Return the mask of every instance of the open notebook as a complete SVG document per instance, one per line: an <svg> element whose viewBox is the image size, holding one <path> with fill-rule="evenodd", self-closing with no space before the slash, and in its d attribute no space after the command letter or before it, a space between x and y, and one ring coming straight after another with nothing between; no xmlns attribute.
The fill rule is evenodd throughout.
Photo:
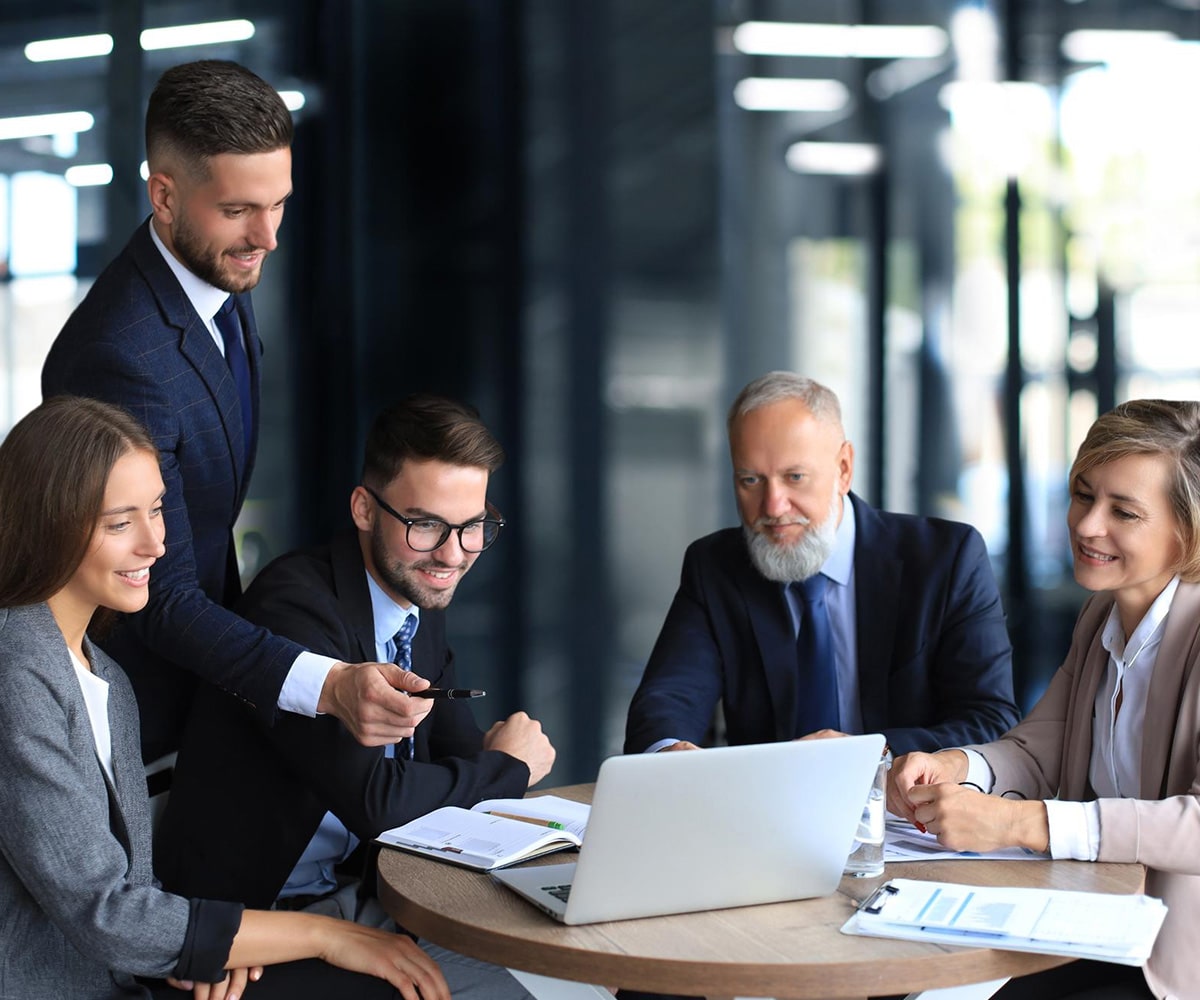
<svg viewBox="0 0 1200 1000"><path fill-rule="evenodd" d="M578 862L496 871L491 876L564 923L575 924L729 907L827 895L837 887L884 744L883 736L875 735L612 757L603 762L598 777L587 832Z"/></svg>

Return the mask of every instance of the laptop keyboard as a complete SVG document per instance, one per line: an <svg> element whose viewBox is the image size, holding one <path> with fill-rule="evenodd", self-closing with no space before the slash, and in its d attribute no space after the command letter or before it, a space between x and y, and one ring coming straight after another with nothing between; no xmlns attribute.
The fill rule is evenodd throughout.
<svg viewBox="0 0 1200 1000"><path fill-rule="evenodd" d="M544 886L542 889L556 898L560 901L566 903L571 890L571 884L569 884Z"/></svg>

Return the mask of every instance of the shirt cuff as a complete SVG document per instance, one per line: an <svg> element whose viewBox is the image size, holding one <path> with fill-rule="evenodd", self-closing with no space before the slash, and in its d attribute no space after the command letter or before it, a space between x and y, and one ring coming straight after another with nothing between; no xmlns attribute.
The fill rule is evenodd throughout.
<svg viewBox="0 0 1200 1000"><path fill-rule="evenodd" d="M306 651L297 656L281 688L277 704L280 710L313 717L318 714L317 708L325 681L329 672L340 660Z"/></svg>
<svg viewBox="0 0 1200 1000"><path fill-rule="evenodd" d="M1049 830L1050 854L1052 859L1066 859L1086 861L1097 860L1099 844L1099 811L1096 802L1075 802L1056 800L1045 800Z"/></svg>
<svg viewBox="0 0 1200 1000"><path fill-rule="evenodd" d="M986 794L992 791L995 781L994 774L986 759L977 751L964 748L958 748L968 757L968 770L965 782L975 785Z"/></svg>
<svg viewBox="0 0 1200 1000"><path fill-rule="evenodd" d="M674 738L666 738L655 742L645 749L644 753L652 753L657 752L680 741Z"/></svg>

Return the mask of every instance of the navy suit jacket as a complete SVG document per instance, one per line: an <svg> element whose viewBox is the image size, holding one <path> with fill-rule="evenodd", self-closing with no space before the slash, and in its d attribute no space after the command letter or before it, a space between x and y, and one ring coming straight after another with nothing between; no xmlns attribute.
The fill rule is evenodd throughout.
<svg viewBox="0 0 1200 1000"><path fill-rule="evenodd" d="M159 451L165 487L166 555L152 568L148 608L125 619L99 643L129 674L140 705L143 753L148 760L176 747L194 685L179 666L229 690L256 706L265 721L273 719L280 689L301 647L248 624L227 610L241 593L232 534L253 467L258 428L247 456L236 384L205 322L200 319L143 224L97 280L55 340L42 371L43 396L73 394L100 399L122 407L146 425ZM258 414L261 346L248 293L238 296L238 313L247 338L254 410Z"/></svg>
<svg viewBox="0 0 1200 1000"><path fill-rule="evenodd" d="M1011 682L1011 651L999 594L982 539L972 527L952 522L876 511L851 494L856 520L854 565L858 670L863 727L866 732L883 732L895 754L991 740L1011 728L1018 719ZM641 752L658 740L669 737L704 744L718 703L723 706L729 744L783 741L804 734L796 732L797 672L796 639L782 586L763 577L752 564L741 527L719 531L692 544L686 552L680 585L628 712L625 752Z"/></svg>
<svg viewBox="0 0 1200 1000"><path fill-rule="evenodd" d="M363 748L333 716L306 717L284 712L272 727L262 726L232 697L206 685L198 694L155 845L155 872L170 891L267 907L273 902L328 809L363 841L443 805L470 806L487 797L521 797L528 787L528 766L506 753L482 750L482 735L466 701L438 701L416 731L414 761L386 757L383 748ZM283 555L260 572L237 607L247 618L299 640L314 651L352 662L376 660L373 613L357 534L336 537L331 546ZM443 612L423 609L413 644L413 669L439 687L457 687L452 653L447 647ZM214 808L231 821L212 822Z"/></svg>

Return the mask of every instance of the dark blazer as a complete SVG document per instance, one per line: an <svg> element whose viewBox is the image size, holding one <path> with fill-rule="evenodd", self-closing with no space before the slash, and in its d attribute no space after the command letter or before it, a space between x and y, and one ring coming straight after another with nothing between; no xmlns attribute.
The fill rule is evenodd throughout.
<svg viewBox="0 0 1200 1000"><path fill-rule="evenodd" d="M84 648L94 674L108 683L108 708L114 780L110 783L100 763L85 700L65 643L49 607L41 604L0 610L0 816L0 997L34 1000L108 1000L150 997L150 992L134 980L135 975L216 981L241 920L241 906L185 899L163 892L154 884L151 870L150 812L138 743L138 718L132 690L119 667L86 640Z"/></svg>
<svg viewBox="0 0 1200 1000"><path fill-rule="evenodd" d="M883 732L895 753L932 749L995 738L1018 721L1011 680L1011 651L999 594L982 540L974 529L958 523L876 511L851 493L856 521L855 565L856 634L862 720L866 732ZM719 531L692 544L685 555L681 582L628 713L625 752L641 752L659 739L671 737L703 745L718 702L723 706L729 744L781 741L796 737L796 639L782 586L763 577L751 562L741 527Z"/></svg>
<svg viewBox="0 0 1200 1000"><path fill-rule="evenodd" d="M143 752L148 760L175 748L185 717L193 680L174 667L182 667L247 699L268 722L274 717L280 688L301 647L249 625L225 609L241 595L232 530L243 503L254 462L254 445L246 456L235 381L204 321L198 316L150 236L148 224L139 227L122 253L105 269L55 340L42 371L43 396L76 393L122 406L146 426L158 448L165 487L166 555L155 564L146 612L126 618L101 644L131 676L141 711ZM254 410L258 413L261 346L248 293L238 296L238 313L247 338Z"/></svg>
<svg viewBox="0 0 1200 1000"><path fill-rule="evenodd" d="M198 696L177 763L172 789L155 845L155 871L170 890L262 907L271 905L328 809L363 841L442 805L469 806L487 797L521 797L528 787L529 771L524 763L502 752L482 750L482 734L465 701L439 701L416 730L415 761L386 758L382 748L363 748L333 716L306 717L284 712L272 727L262 726L231 697L206 686ZM356 533L339 536L330 546L281 556L260 573L237 608L248 618L301 641L312 650L356 663L376 659L370 595ZM413 645L413 669L437 686L456 687L452 653L446 645L444 614L423 609ZM214 811L228 820L213 822Z"/></svg>

